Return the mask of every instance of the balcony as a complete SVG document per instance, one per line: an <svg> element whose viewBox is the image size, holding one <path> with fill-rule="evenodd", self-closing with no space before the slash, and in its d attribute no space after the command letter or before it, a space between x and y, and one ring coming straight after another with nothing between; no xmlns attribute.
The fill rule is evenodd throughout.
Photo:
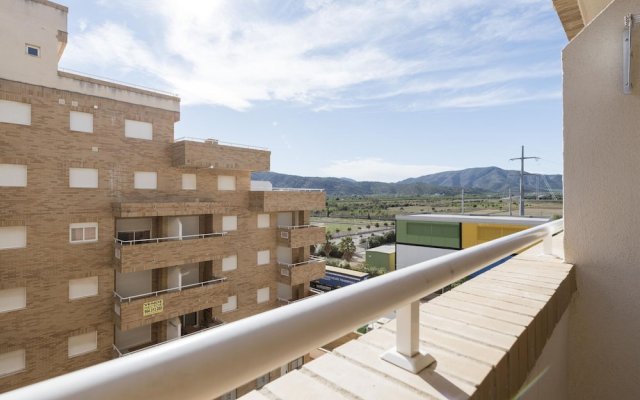
<svg viewBox="0 0 640 400"><path fill-rule="evenodd" d="M296 189L279 188L269 191L250 191L250 208L255 211L262 212L306 211L320 210L325 208L325 192L321 189Z"/></svg>
<svg viewBox="0 0 640 400"><path fill-rule="evenodd" d="M177 140L171 147L172 164L174 167L207 168L240 170L251 171L266 171L270 170L270 151L263 148L220 142L214 139L183 138Z"/></svg>
<svg viewBox="0 0 640 400"><path fill-rule="evenodd" d="M218 307L227 301L228 293L228 284L225 277L199 283L128 297L122 297L114 291L115 305L115 321L122 331L165 320L208 308Z"/></svg>
<svg viewBox="0 0 640 400"><path fill-rule="evenodd" d="M313 280L322 279L325 275L325 269L326 263L325 259L319 257L311 256L308 261L292 264L282 263L278 263L279 270L278 281L289 286L293 286L309 282Z"/></svg>
<svg viewBox="0 0 640 400"><path fill-rule="evenodd" d="M227 242L226 232L218 233L201 234L185 236L125 241L114 238L114 268L119 272L126 273L200 262L213 260L223 257Z"/></svg>
<svg viewBox="0 0 640 400"><path fill-rule="evenodd" d="M320 243L324 243L325 239L325 229L326 228L312 225L302 225L298 226L278 226L278 237L279 245L291 248L296 248L314 245Z"/></svg>
<svg viewBox="0 0 640 400"><path fill-rule="evenodd" d="M142 202L129 201L123 202L112 203L113 216L117 218L147 217L166 216L183 216L213 214L224 214L226 211L225 207L219 202L207 201L185 201L163 202Z"/></svg>

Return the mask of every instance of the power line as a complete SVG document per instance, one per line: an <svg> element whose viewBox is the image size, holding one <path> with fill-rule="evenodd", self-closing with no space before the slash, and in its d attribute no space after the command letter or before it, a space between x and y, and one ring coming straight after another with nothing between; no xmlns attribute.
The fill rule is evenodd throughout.
<svg viewBox="0 0 640 400"><path fill-rule="evenodd" d="M527 159L535 159L539 161L540 157L533 156L525 157L524 146L521 146L521 157L511 158L510 161L519 160L521 161L520 180L520 199L519 212L520 216L524 216L525 214L524 210L525 206L524 199L524 161Z"/></svg>

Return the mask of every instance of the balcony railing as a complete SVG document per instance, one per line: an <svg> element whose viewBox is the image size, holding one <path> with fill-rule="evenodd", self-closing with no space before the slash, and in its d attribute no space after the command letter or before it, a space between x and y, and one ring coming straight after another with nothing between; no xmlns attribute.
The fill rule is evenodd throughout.
<svg viewBox="0 0 640 400"><path fill-rule="evenodd" d="M125 297L122 296L115 291L113 293L115 298L121 303L129 303L134 300L151 297L156 297L163 294L171 292L177 292L188 289L197 287L201 287L226 281L228 278L224 277L197 283L156 291L137 295Z"/></svg>
<svg viewBox="0 0 640 400"><path fill-rule="evenodd" d="M323 262L325 261L325 258L314 256L310 256L308 260L302 262L294 263L288 263L278 262L278 266L286 268L290 270L291 269L300 266L307 265L312 263Z"/></svg>
<svg viewBox="0 0 640 400"><path fill-rule="evenodd" d="M382 357L404 369L419 369L430 361L429 357L420 353L418 347L418 306L421 298L465 277L504 257L543 240L544 253L551 253L552 235L562 230L563 220L558 220L504 237L493 241L427 261L372 279L229 324L210 332L188 338L106 363L97 365L5 394L6 399L55 399L78 398L106 399L119 398L215 398L308 352L393 310L397 310L397 346Z"/></svg>
<svg viewBox="0 0 640 400"><path fill-rule="evenodd" d="M228 232L221 232L217 233L200 234L171 237L154 238L146 239L131 240L127 241L114 238L114 242L121 245L145 244L152 243L160 243L165 242L182 240L201 239L209 237L222 236L226 235Z"/></svg>
<svg viewBox="0 0 640 400"><path fill-rule="evenodd" d="M190 141L202 143L210 143L219 145L256 150L268 151L269 149L265 147L255 146L235 143L229 142L220 141L216 139L210 138L180 137L173 142Z"/></svg>

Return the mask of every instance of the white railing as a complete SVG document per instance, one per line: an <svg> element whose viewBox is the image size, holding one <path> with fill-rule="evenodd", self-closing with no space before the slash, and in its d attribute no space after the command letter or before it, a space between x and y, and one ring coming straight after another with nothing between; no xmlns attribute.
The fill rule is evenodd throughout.
<svg viewBox="0 0 640 400"><path fill-rule="evenodd" d="M132 296L124 297L119 294L115 291L113 293L114 297L117 298L120 303L130 302L138 299L152 297L156 297L163 294L173 292L179 292L183 290L192 288L197 287L202 287L208 285L224 282L228 278L224 277L222 278L218 278L202 282L191 284L181 286L142 294Z"/></svg>
<svg viewBox="0 0 640 400"><path fill-rule="evenodd" d="M114 238L114 242L121 245L145 244L150 243L158 243L172 241L188 240L219 236L223 236L227 235L227 232L219 232L215 233L201 234L192 235L188 235L172 237L154 238L147 239L125 240Z"/></svg>
<svg viewBox="0 0 640 400"><path fill-rule="evenodd" d="M309 264L313 263L322 262L326 260L325 258L311 255L313 256L309 256L309 259L305 261L297 263L290 263L278 262L278 266L283 267L289 268L290 269L295 267Z"/></svg>
<svg viewBox="0 0 640 400"><path fill-rule="evenodd" d="M292 225L294 226L278 225L277 228L280 229L286 229L290 230L307 228L318 227L318 228L322 226L311 224L307 224L309 225Z"/></svg>
<svg viewBox="0 0 640 400"><path fill-rule="evenodd" d="M219 140L211 138L182 137L174 140L174 142L189 141L197 142L202 143L206 143L232 147L264 151L269 151L269 149L265 147L255 146L235 143L219 141Z"/></svg>
<svg viewBox="0 0 640 400"><path fill-rule="evenodd" d="M420 364L423 358L418 349L418 305L421 298L465 277L504 257L543 240L545 252L550 252L552 235L562 230L563 220L558 220L390 273L298 302L228 324L213 331L172 342L126 357L100 364L4 394L3 400L26 399L116 399L135 398L172 399L176 398L193 399L215 398L290 361L394 310L398 310L397 347L389 352L409 364Z"/></svg>
<svg viewBox="0 0 640 400"><path fill-rule="evenodd" d="M132 351L120 350L114 343L112 346L113 350L118 354L118 357L123 357L127 356L143 351L162 345L169 342L182 339L187 337L205 332L219 327L227 323L218 319L215 319L212 325L194 332L183 335L179 337L166 340L160 343L154 344Z"/></svg>
<svg viewBox="0 0 640 400"><path fill-rule="evenodd" d="M272 191L276 191L295 192L324 192L324 189L308 188L273 188Z"/></svg>

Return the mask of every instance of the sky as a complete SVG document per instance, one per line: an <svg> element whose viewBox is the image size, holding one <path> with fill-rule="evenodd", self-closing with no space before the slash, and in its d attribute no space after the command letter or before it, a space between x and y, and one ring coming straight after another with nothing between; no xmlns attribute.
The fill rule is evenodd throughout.
<svg viewBox="0 0 640 400"><path fill-rule="evenodd" d="M494 165L506 169L519 169L519 162L508 159L519 156L522 144L528 156L540 156L540 161L527 161L526 170L535 173L562 173L562 87L561 50L568 42L550 0L127 0L57 0L69 8L69 40L59 67L179 94L181 98L181 117L175 128L175 137L215 138L221 141L266 147L271 150L271 171L306 176L332 176L363 180L391 182L442 171Z"/></svg>

